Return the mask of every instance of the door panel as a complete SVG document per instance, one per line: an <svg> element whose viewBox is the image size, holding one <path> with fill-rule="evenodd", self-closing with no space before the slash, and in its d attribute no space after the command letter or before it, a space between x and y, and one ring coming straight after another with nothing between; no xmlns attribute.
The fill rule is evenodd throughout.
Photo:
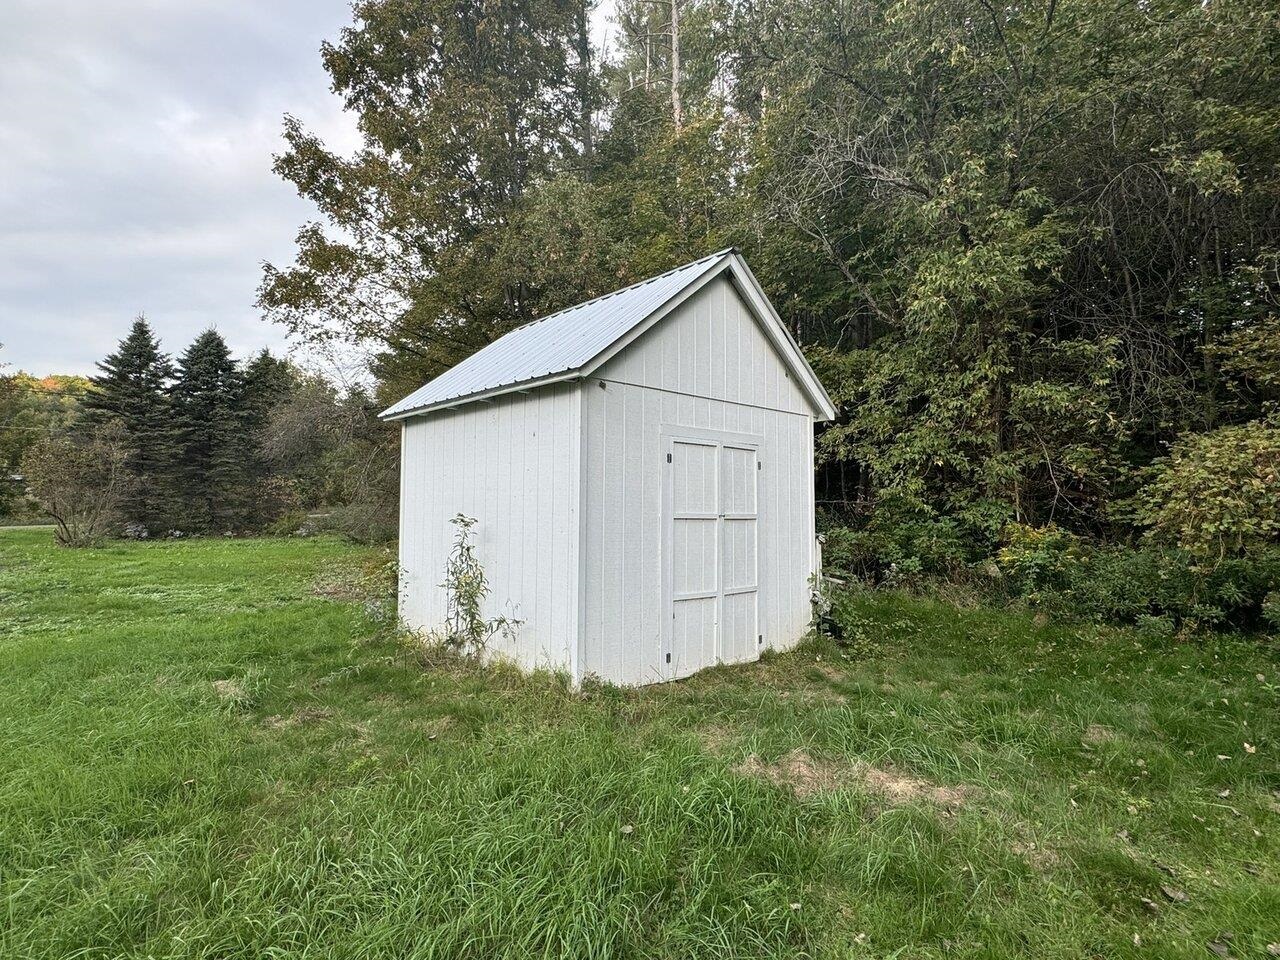
<svg viewBox="0 0 1280 960"><path fill-rule="evenodd" d="M674 437L669 442L669 556L666 560L670 585L671 623L666 663L668 679L680 678L719 662L741 662L758 657L758 546L757 542L758 458L756 448L714 435L705 439Z"/></svg>
<svg viewBox="0 0 1280 960"><path fill-rule="evenodd" d="M674 598L679 599L693 595L714 595L717 589L717 519L676 518L673 525L672 552Z"/></svg>
<svg viewBox="0 0 1280 960"><path fill-rule="evenodd" d="M729 519L722 520L723 558L721 566L721 584L725 592L757 589L756 575L757 565L756 542L756 519Z"/></svg>
<svg viewBox="0 0 1280 960"><path fill-rule="evenodd" d="M723 501L719 511L729 516L741 515L754 517L756 513L757 457L755 449L729 446L723 446L721 456L721 489L723 493Z"/></svg>
<svg viewBox="0 0 1280 960"><path fill-rule="evenodd" d="M718 449L714 443L675 441L671 447L671 555L672 619L668 669L670 678L682 677L716 663L717 639L717 603L720 560L717 477Z"/></svg>
<svg viewBox="0 0 1280 960"><path fill-rule="evenodd" d="M717 447L713 444L707 444L679 441L675 445L672 467L673 507L676 515L687 514L704 514L715 515L717 511L716 467Z"/></svg>
<svg viewBox="0 0 1280 960"><path fill-rule="evenodd" d="M721 485L721 538L722 546L720 570L721 600L719 657L724 662L738 662L755 659L758 654L758 556L757 547L758 457L756 449L726 444L721 447L720 469Z"/></svg>
<svg viewBox="0 0 1280 960"><path fill-rule="evenodd" d="M727 594L722 598L721 617L721 644L720 661L727 663L735 663L755 660L758 655L757 638L758 634L757 591Z"/></svg>
<svg viewBox="0 0 1280 960"><path fill-rule="evenodd" d="M678 679L692 674L716 663L716 611L717 599L713 596L704 598L681 600L674 603L674 616L672 622L672 660L669 666L669 679Z"/></svg>

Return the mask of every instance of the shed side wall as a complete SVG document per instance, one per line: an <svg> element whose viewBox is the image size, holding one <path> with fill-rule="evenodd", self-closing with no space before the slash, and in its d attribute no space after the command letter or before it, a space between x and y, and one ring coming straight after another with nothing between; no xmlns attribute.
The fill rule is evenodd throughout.
<svg viewBox="0 0 1280 960"><path fill-rule="evenodd" d="M544 667L575 672L578 647L578 523L580 431L578 386L571 383L503 397L404 421L402 461L400 616L410 628L432 631L446 622L446 592L440 585L457 529L449 522L458 512L477 519L473 537L491 589L484 615L520 619L512 637L496 634L489 644L489 654L509 658L528 668Z"/></svg>

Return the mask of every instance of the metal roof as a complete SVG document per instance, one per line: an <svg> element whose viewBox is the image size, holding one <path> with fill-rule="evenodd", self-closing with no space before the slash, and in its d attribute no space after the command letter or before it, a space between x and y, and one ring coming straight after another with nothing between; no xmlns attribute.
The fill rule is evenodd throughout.
<svg viewBox="0 0 1280 960"><path fill-rule="evenodd" d="M593 361L684 291L738 258L732 247L619 290L551 314L516 328L435 378L383 412L380 417L392 419L452 405L470 398L489 395L584 374ZM795 352L809 376L813 376L797 347Z"/></svg>

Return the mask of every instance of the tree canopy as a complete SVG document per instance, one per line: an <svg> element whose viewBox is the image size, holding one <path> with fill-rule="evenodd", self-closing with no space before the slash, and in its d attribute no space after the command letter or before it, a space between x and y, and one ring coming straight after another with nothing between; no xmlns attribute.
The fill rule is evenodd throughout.
<svg viewBox="0 0 1280 960"><path fill-rule="evenodd" d="M367 0L356 5L354 25L322 53L334 85L359 120L363 148L341 157L291 119L276 170L316 204L320 220L302 227L296 263L267 268L260 294L265 312L305 338L343 337L375 346L382 398L401 395L516 324L728 244L739 245L843 410L820 438L819 498L834 515L859 522L888 505L949 526L973 558L991 555L1007 524L1058 524L1101 539L1137 533L1130 500L1179 438L1203 434L1239 446L1231 427L1264 419L1276 401L1280 287L1280 19L1262 0L1166 0L1105 5L1079 0L996 6L984 0L669 0L622 0L609 58L586 47L583 3L469 4Z"/></svg>

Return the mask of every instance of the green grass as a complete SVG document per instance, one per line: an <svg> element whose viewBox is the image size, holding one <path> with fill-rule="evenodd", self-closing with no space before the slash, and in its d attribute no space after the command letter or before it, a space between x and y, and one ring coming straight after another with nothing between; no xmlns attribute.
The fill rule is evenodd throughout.
<svg viewBox="0 0 1280 960"><path fill-rule="evenodd" d="M1126 631L1045 624L1006 611L962 610L891 595L850 595L840 602L852 648L815 642L757 665L716 670L682 683L638 691L568 689L560 678L421 662L370 621L362 605L317 595L316 579L382 562L379 554L329 541L199 541L60 551L40 529L0 532L0 957L768 957L1210 957L1211 941L1240 957L1261 956L1280 935L1280 788L1276 646L1254 637L1175 644ZM774 763L813 774L796 796ZM932 797L934 787L958 788L963 801L954 809ZM886 796L883 778L897 778L919 795ZM1172 902L1160 886L1186 892L1187 903Z"/></svg>

